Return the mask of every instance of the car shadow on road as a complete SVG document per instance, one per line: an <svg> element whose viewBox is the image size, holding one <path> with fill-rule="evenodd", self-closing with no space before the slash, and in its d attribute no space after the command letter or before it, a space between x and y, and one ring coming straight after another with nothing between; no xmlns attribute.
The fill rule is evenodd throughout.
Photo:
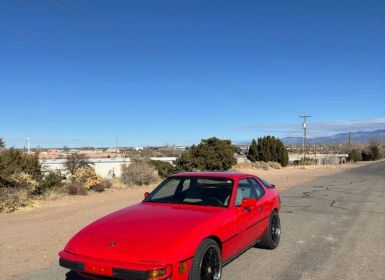
<svg viewBox="0 0 385 280"><path fill-rule="evenodd" d="M111 278L106 277L102 277L90 276L84 277L80 275L75 272L71 271L70 270L67 274L66 272L66 280L96 280L113 279Z"/></svg>
<svg viewBox="0 0 385 280"><path fill-rule="evenodd" d="M67 273L66 274L66 280L84 280L85 278L72 271L71 271Z"/></svg>

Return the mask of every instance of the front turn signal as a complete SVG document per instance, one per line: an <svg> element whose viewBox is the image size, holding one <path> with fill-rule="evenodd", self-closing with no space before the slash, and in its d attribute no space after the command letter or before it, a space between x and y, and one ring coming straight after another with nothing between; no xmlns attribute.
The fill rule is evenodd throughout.
<svg viewBox="0 0 385 280"><path fill-rule="evenodd" d="M169 265L163 268L156 269L148 271L149 274L148 275L149 278L147 279L155 280L155 279L159 280L170 279L170 277L172 273L172 267Z"/></svg>
<svg viewBox="0 0 385 280"><path fill-rule="evenodd" d="M178 271L180 274L184 274L186 272L187 268L187 264L185 262L181 262L178 267Z"/></svg>
<svg viewBox="0 0 385 280"><path fill-rule="evenodd" d="M150 279L154 279L162 277L166 275L166 268L161 268L163 269L158 269L150 271L149 274Z"/></svg>

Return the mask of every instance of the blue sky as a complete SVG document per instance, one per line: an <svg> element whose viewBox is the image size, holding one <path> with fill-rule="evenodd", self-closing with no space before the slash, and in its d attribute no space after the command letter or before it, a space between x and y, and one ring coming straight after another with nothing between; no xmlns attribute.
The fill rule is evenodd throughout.
<svg viewBox="0 0 385 280"><path fill-rule="evenodd" d="M254 1L158 1L136 0L123 1L77 0L2 0L0 6L0 136L5 138L9 146L24 147L27 137L31 138L32 146L113 146L117 136L119 145L132 146L173 144L188 145L212 136L241 141L268 134L279 136L302 135L300 114L312 114L309 123L309 134L315 136L350 130L385 128L385 1L361 1L350 0Z"/></svg>

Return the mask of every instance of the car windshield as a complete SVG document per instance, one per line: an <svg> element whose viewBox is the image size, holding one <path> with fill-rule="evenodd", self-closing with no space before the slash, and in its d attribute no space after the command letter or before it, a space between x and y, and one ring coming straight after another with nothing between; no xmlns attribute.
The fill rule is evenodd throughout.
<svg viewBox="0 0 385 280"><path fill-rule="evenodd" d="M231 179L223 178L182 177L172 177L167 179L158 186L144 201L147 202L172 203L177 204L187 204L222 207L228 207L231 196L233 187L233 182Z"/></svg>

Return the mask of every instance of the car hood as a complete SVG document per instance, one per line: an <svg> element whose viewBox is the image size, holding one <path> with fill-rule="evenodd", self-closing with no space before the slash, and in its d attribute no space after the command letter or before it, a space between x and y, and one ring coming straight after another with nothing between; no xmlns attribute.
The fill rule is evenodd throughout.
<svg viewBox="0 0 385 280"><path fill-rule="evenodd" d="M66 250L75 254L98 258L102 257L111 260L134 262L146 260L155 261L160 261L164 258L164 254L171 251L173 246L177 245L180 240L188 238L205 230L209 230L212 226L211 220L225 212L225 208L200 206L156 203L142 202L142 203L125 208L102 218L89 225L72 238L66 247Z"/></svg>

